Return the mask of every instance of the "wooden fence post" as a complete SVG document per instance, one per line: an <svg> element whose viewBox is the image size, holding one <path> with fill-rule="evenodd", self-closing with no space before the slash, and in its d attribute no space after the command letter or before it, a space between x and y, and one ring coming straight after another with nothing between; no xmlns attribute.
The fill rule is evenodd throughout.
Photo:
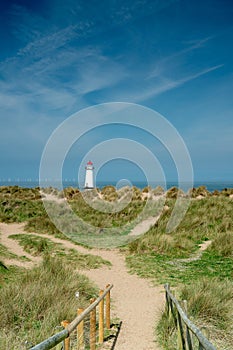
<svg viewBox="0 0 233 350"><path fill-rule="evenodd" d="M77 329L77 350L83 350L84 348L84 321L82 321L78 324ZM83 312L84 311L83 308L78 308L77 313L77 315L81 315Z"/></svg>
<svg viewBox="0 0 233 350"><path fill-rule="evenodd" d="M64 341L64 350L69 350L70 348L70 339L68 336ZM65 320L64 319L61 323L61 325L65 328L67 328L69 324L69 321Z"/></svg>
<svg viewBox="0 0 233 350"><path fill-rule="evenodd" d="M96 308L94 308L90 313L90 350L95 350L96 348ZM90 303L93 303L95 300L93 297L90 301Z"/></svg>
<svg viewBox="0 0 233 350"><path fill-rule="evenodd" d="M166 308L168 319L170 320L171 315L169 295L168 296L167 290L170 290L170 285L167 283L165 286L165 290L166 290L165 294L166 300Z"/></svg>
<svg viewBox="0 0 233 350"><path fill-rule="evenodd" d="M109 329L110 329L111 325L110 314L110 291L109 291L106 296L106 328ZM105 287L108 288L110 287L110 284L109 284Z"/></svg>
<svg viewBox="0 0 233 350"><path fill-rule="evenodd" d="M185 335L186 342L186 346L188 350L193 350L193 346L192 335L190 331L188 326L186 324L186 337ZM184 311L185 311L187 317L189 317L188 312L187 300L183 300Z"/></svg>
<svg viewBox="0 0 233 350"><path fill-rule="evenodd" d="M96 299L90 299L91 303L85 310L81 309L77 310L78 315L73 319L71 323L65 320L61 322L61 327L65 328L46 339L32 347L31 350L48 350L56 347L57 350L62 346L62 350L69 350L73 349L80 350L84 350L85 344L85 329L84 325L86 317L90 317L90 347L88 346L89 350L96 350L96 332L97 328L96 317L96 309L98 305L100 313L99 317L100 319L99 326L99 341L100 343L104 341L104 300L106 296L107 296L109 307L106 308L107 319L106 323L109 327L110 321L110 291L113 287L113 285L108 285L105 291L100 290L100 296ZM73 344L71 333L77 331L77 343ZM216 350L215 348L210 350Z"/></svg>
<svg viewBox="0 0 233 350"><path fill-rule="evenodd" d="M104 299L102 299L99 304L99 344L102 344L104 340ZM100 290L99 295L100 296L102 296L103 292L103 290Z"/></svg>
<svg viewBox="0 0 233 350"><path fill-rule="evenodd" d="M174 320L174 324L177 324L177 316L176 311L175 313L176 308L173 304L173 302L171 298L169 297L170 304L170 308L171 314L172 315ZM173 291L173 294L175 298L175 291Z"/></svg>
<svg viewBox="0 0 233 350"><path fill-rule="evenodd" d="M194 345L192 341L192 336L195 336L199 345L198 350L217 350L214 346L208 339L208 334L200 330L196 325L192 323L188 317L187 313L187 303L185 300L182 308L178 301L175 297L175 293L171 294L168 283L163 287L165 287L166 291L167 311L167 317L170 313L173 315L175 322L175 328L177 328L177 350L194 350Z"/></svg>
<svg viewBox="0 0 233 350"><path fill-rule="evenodd" d="M177 323L178 339L178 350L185 350L185 342L183 329L182 320L180 315L178 311L177 312Z"/></svg>

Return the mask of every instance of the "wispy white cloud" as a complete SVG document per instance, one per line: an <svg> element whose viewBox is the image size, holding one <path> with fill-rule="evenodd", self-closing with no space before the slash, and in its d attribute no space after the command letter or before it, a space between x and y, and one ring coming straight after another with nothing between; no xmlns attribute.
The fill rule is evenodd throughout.
<svg viewBox="0 0 233 350"><path fill-rule="evenodd" d="M188 52L203 46L210 39L207 38L193 42L189 47L175 53L161 61L157 62L157 68L156 72L152 70L147 75L149 82L129 66L124 65L123 60L121 62L103 54L105 47L96 48L85 46L73 45L73 41L83 38L88 32L93 30L93 25L89 19L60 28L36 14L29 13L23 6L14 7L13 12L17 23L21 22L18 29L14 28L15 32L26 44L18 50L17 55L0 64L0 73L5 81L1 84L2 92L2 106L11 105L12 109L15 101L30 105L41 105L40 109L49 111L56 109L64 112L72 109L77 101L83 101L86 106L85 100L87 95L93 92L102 91L106 92L104 100L126 99L137 102L142 102L149 98L180 86L185 83L220 67L221 66L212 67L197 73L175 78L165 74L167 62L178 58ZM127 7L123 2L114 10L116 17L122 13L130 18L121 21L130 20L131 13L142 15L138 9L143 8L144 14L150 10L144 8L149 3L145 0L140 0ZM73 6L75 15L82 10L79 6ZM157 3L153 10L159 11L162 7ZM169 6L175 1L167 1L165 7ZM62 1L58 6L64 6Z"/></svg>
<svg viewBox="0 0 233 350"><path fill-rule="evenodd" d="M169 66L173 67L177 65L180 65L180 59L185 58L186 54L191 53L191 52L202 48L206 46L206 44L214 37L210 37L210 36L205 38L197 40L193 40L185 43L186 47L182 49L175 52L173 52L169 55L157 60L154 65L155 66L149 73L146 79L150 79L155 77L159 75L167 70Z"/></svg>
<svg viewBox="0 0 233 350"><path fill-rule="evenodd" d="M127 76L127 71L120 65L108 58L104 56L97 50L89 50L86 48L83 50L73 49L60 51L55 58L48 56L34 62L34 60L26 60L22 58L18 58L17 66L15 62L9 61L0 67L0 71L4 77L4 81L0 84L1 93L0 102L1 107L11 106L11 110L18 103L36 104L40 105L40 109L45 110L60 109L64 111L71 110L73 105L79 100L84 98L89 93L103 89L110 88L118 83ZM12 80L12 73L14 73L14 80Z"/></svg>
<svg viewBox="0 0 233 350"><path fill-rule="evenodd" d="M77 32L78 26L76 26L70 25L69 27L63 28L48 35L46 35L34 41L32 41L24 47L18 51L18 56L30 55L31 57L38 58L43 57L44 53L46 56L55 50L65 45L75 37L77 36Z"/></svg>
<svg viewBox="0 0 233 350"><path fill-rule="evenodd" d="M33 111L33 108L42 111L60 110L61 114L72 110L72 106L79 104L79 109L88 104L85 101L85 96L91 92L113 86L127 75L123 67L107 56L103 55L100 49L86 46L80 47L77 40L86 36L93 28L90 20L81 20L74 24L70 24L60 27L29 11L24 6L13 6L11 13L14 18L14 33L22 42L27 44L21 47L15 55L0 63L0 74L2 78L0 85L0 106L5 109L8 108L12 111L20 106L26 111L26 104L29 111Z"/></svg>
<svg viewBox="0 0 233 350"><path fill-rule="evenodd" d="M161 79L163 80L162 84L161 84L153 89L153 87L149 93L149 96L157 95L167 91L183 85L184 84L188 82L198 78L202 76L218 69L224 66L225 65L221 64L219 65L218 65L211 67L205 69L190 75L185 76L182 78L175 80L174 80L167 78L165 78ZM145 95L144 98L146 97Z"/></svg>
<svg viewBox="0 0 233 350"><path fill-rule="evenodd" d="M191 74L186 75L181 78L177 78L177 79L165 76L161 73L157 75L156 79L151 80L149 84L142 81L136 85L134 80L131 85L127 85L125 88L117 89L113 91L111 97L106 91L106 96L110 99L115 100L132 102L139 103L143 103L148 100L170 90L175 89L202 76L212 72L224 66L223 63L219 65L213 66Z"/></svg>
<svg viewBox="0 0 233 350"><path fill-rule="evenodd" d="M224 64L220 64L218 65L204 69L199 72L193 74L183 78L178 81L179 85L195 79L201 76L216 70L224 66Z"/></svg>

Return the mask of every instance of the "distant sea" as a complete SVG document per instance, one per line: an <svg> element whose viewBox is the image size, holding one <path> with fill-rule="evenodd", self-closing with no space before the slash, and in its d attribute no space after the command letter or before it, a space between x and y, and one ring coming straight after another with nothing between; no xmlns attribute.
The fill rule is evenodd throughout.
<svg viewBox="0 0 233 350"><path fill-rule="evenodd" d="M211 192L215 190L221 191L225 188L233 188L233 181L205 181L199 182L201 181L195 181L193 187L206 186L207 190ZM0 186L19 186L25 188L33 188L39 186L39 181L27 180L29 181L9 180L0 180ZM63 188L72 187L78 187L77 181L65 180L67 181L63 181ZM116 182L110 181L109 182L105 181L97 182L96 187L101 188L105 186L110 185L116 186ZM136 182L132 182L132 185L142 189L147 186L147 182L134 181ZM166 183L167 190L168 189L174 186L178 187L178 183L174 181L170 181ZM51 186L51 182L47 181L48 182L44 182L42 187L47 187ZM153 189L159 185L164 186L159 183L154 182L152 185ZM188 184L180 184L179 188L186 188ZM53 187L59 188L54 181L52 184Z"/></svg>

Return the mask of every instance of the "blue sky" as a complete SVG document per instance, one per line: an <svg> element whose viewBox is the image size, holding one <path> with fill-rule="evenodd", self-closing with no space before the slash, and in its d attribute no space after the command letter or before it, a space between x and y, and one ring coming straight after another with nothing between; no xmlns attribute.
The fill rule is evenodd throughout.
<svg viewBox="0 0 233 350"><path fill-rule="evenodd" d="M232 1L187 1L150 1L144 0L120 1L112 0L108 1L44 0L36 2L28 0L5 1L1 0L0 8L0 179L38 179L41 155L48 139L55 128L68 117L81 109L101 103L118 101L136 103L156 110L171 122L185 141L191 156L196 180L233 180L233 5ZM171 180L176 177L174 165L165 151L160 154L160 145L141 131L121 126L116 128L110 125L90 132L73 147L64 164L64 177L72 179L77 177L77 169L89 147L98 142L117 137L131 137L159 154L167 178ZM105 165L100 173L100 179L104 180L128 176L139 180L142 173L131 164L123 161L124 167L117 161Z"/></svg>

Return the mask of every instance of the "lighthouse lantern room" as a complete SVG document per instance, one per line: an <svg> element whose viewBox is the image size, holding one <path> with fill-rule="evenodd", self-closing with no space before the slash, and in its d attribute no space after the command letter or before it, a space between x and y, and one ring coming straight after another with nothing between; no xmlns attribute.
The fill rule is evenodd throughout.
<svg viewBox="0 0 233 350"><path fill-rule="evenodd" d="M90 161L89 161L86 166L85 169L86 169L85 178L85 187L83 188L88 189L93 189L94 187L94 167L92 162Z"/></svg>

